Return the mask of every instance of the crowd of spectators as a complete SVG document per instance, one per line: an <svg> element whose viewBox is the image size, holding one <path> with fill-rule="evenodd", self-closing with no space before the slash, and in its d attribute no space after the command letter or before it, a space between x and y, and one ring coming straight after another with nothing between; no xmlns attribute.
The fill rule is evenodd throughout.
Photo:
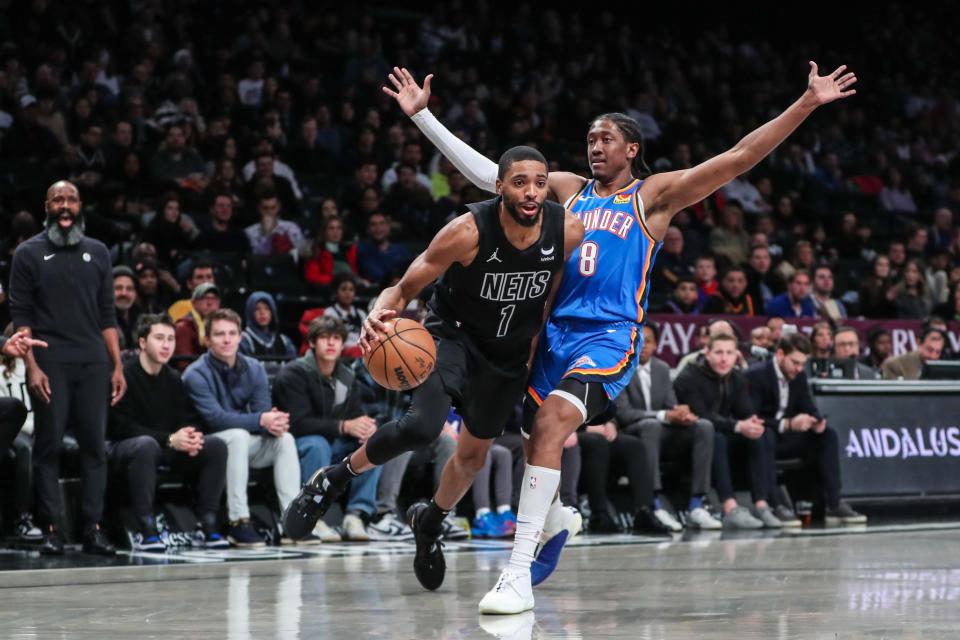
<svg viewBox="0 0 960 640"><path fill-rule="evenodd" d="M861 79L860 96L813 118L757 168L675 217L654 268L651 311L688 315L777 316L728 355L744 366L759 350L775 361L785 325L794 317L820 317L826 326L813 332L805 376L816 377L821 361L864 358L853 370L857 377L918 377L924 361L950 355L943 337L946 323L960 318L960 93L938 29L957 13L946 5L922 13L887 5L856 21L830 48L751 31L736 20L736 8L689 41L677 20L621 21L613 10L564 14L523 3L505 13L485 1L468 8L458 1L396 9L314 8L307 3L208 3L180 0L80 3L33 0L5 5L0 24L0 324L10 320L6 295L13 252L41 229L46 187L67 178L79 187L86 233L111 248L117 325L126 359L157 375L144 359L142 315L169 313L174 333L169 363L180 371L199 418L176 426L176 445L150 432L118 431L141 439L135 454L153 451L148 438L182 452L214 439L227 443L226 490L230 523L247 521L241 458L255 468L298 457L298 483L313 469L404 408L404 399L365 384L356 344L366 305L381 288L394 282L435 231L470 202L486 198L429 145L380 88L394 64L410 68L418 79L436 72L430 108L457 134L490 158L511 144L534 144L556 168L587 173L582 137L589 118L608 110L626 111L644 131L646 161L655 172L687 168L717 153L784 107L801 91L806 59L850 63ZM677 377L679 402L655 408L639 386L624 397L644 400L643 416L625 413L567 443L593 460L636 459L637 443L646 450L644 466L627 465L635 521L656 528L664 523L656 452L675 454L676 439L664 425L688 425L691 436L678 439L697 461L685 513L694 526L711 526L722 514L701 513L707 441L755 454L753 515L724 497L724 511L751 525L785 514L771 490L768 460L753 450L778 453L778 445L740 436L772 418L737 408L711 426L683 395L687 377ZM258 377L243 410L270 417L228 428L209 403L223 363L274 383L316 366L323 384L363 387L332 404L329 388L315 393L317 421L345 410L339 428L313 425L290 407L276 409ZM406 535L395 506L408 455L350 495L348 537L362 539L371 521L395 535ZM890 360L890 333L853 334L843 321L855 317L927 320L917 352ZM475 493L484 532L507 532L511 527L503 450L491 456L495 491ZM283 427L316 440L267 451L255 439ZM702 349L685 362L709 379L711 341L736 331L704 329ZM332 334L340 335L343 365L323 365L316 344ZM606 478L586 475L581 487L601 515ZM420 460L439 468L450 454L455 427ZM8 395L25 395L12 359L3 373ZM292 491L290 468L274 478L281 505ZM212 321L237 328L226 337L210 334ZM727 472L712 469L712 487L728 487ZM256 542L259 534L241 526L233 539ZM29 501L18 483L16 507L26 517ZM507 436L502 447L518 458L519 442ZM21 467L27 439L18 435L16 453ZM220 533L204 513L207 541ZM616 527L597 514L596 529ZM140 544L154 535L144 524ZM37 533L27 517L20 530ZM842 508L830 493L827 509Z"/></svg>

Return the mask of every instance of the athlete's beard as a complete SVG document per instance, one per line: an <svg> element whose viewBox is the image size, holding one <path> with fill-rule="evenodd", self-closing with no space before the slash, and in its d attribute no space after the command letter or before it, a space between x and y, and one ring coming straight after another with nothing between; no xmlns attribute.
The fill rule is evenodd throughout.
<svg viewBox="0 0 960 640"><path fill-rule="evenodd" d="M83 239L85 226L84 221L83 214L79 213L73 217L73 223L66 231L58 223L60 213L52 211L47 214L45 226L48 239L55 245L61 247L69 247L76 246Z"/></svg>
<svg viewBox="0 0 960 640"><path fill-rule="evenodd" d="M520 225L526 227L533 227L539 222L543 208L543 204L541 203L538 208L537 212L533 217L528 217L519 212L519 208L516 203L504 198L503 201L504 206L511 218Z"/></svg>

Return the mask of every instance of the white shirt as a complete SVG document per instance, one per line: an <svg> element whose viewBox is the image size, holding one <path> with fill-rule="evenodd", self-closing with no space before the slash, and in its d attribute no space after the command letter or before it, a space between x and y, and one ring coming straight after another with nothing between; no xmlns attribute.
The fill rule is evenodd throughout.
<svg viewBox="0 0 960 640"><path fill-rule="evenodd" d="M786 420L783 419L785 413L789 402L789 384L782 372L778 364L774 361L774 367L777 379L779 390L779 407L775 419L779 421L779 432L783 432L785 428L785 424Z"/></svg>

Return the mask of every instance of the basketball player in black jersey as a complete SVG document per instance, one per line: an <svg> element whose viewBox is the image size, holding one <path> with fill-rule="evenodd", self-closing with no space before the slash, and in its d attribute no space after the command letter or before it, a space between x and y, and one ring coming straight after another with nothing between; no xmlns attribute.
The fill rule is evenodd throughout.
<svg viewBox="0 0 960 640"><path fill-rule="evenodd" d="M521 146L505 151L499 162L496 198L467 206L468 210L441 229L423 254L416 258L397 285L383 290L366 320L359 344L366 355L386 330L384 321L396 316L426 286L441 276L432 299L426 325L437 342L437 365L427 380L414 391L411 407L401 419L385 424L358 450L338 464L318 471L288 508L284 518L286 534L297 540L309 533L331 503L342 493L350 479L407 451L426 446L439 436L452 405L464 420L456 451L444 467L441 483L432 502L413 505L407 514L416 539L415 573L425 589L437 589L443 582L445 566L440 544L441 522L468 490L485 461L491 441L502 432L509 414L524 392L534 343L560 280L562 265L581 241L584 231L581 222L558 204L547 200L547 162L538 150Z"/></svg>

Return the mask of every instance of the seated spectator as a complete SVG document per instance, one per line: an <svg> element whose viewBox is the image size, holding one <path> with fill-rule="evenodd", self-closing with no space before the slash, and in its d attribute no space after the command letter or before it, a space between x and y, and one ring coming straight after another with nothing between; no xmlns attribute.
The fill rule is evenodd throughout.
<svg viewBox="0 0 960 640"><path fill-rule="evenodd" d="M437 225L433 219L434 202L429 188L418 182L416 169L413 165L401 163L396 168L397 180L389 188L383 202L383 210L403 232L404 236L412 239L430 237Z"/></svg>
<svg viewBox="0 0 960 640"><path fill-rule="evenodd" d="M272 151L259 151L255 157L255 172L250 176L245 176L247 181L244 191L244 200L248 203L253 203L257 205L259 214L259 203L262 193L267 192L272 193L287 216L298 217L303 213L300 203L300 197L294 189L290 180L286 177L276 174L274 169L276 161ZM245 220L250 221L249 215Z"/></svg>
<svg viewBox="0 0 960 640"><path fill-rule="evenodd" d="M713 319L705 325L701 326L698 332L698 340L699 348L683 357L678 363L676 369L677 376L687 365L697 362L702 363L707 350L707 346L711 337L718 335L732 335L736 339L739 334L736 329L729 321L720 319ZM735 365L737 369L745 369L747 366L746 358L738 351L737 359Z"/></svg>
<svg viewBox="0 0 960 640"><path fill-rule="evenodd" d="M137 303L137 291L133 271L128 267L121 265L113 268L114 299L116 319L121 351L126 351L135 349L136 342L134 336L137 321L141 313L140 309Z"/></svg>
<svg viewBox="0 0 960 640"><path fill-rule="evenodd" d="M768 360L772 355L770 351L773 345L772 337L772 333L769 327L765 326L758 326L751 330L749 339L750 345L749 353L747 359L749 364Z"/></svg>
<svg viewBox="0 0 960 640"><path fill-rule="evenodd" d="M891 274L891 265L889 257L881 254L874 259L871 274L864 279L859 291L859 308L861 315L870 318L896 318L897 310L895 302L896 292Z"/></svg>
<svg viewBox="0 0 960 640"><path fill-rule="evenodd" d="M773 360L753 365L747 372L751 400L767 432L774 435L775 446L768 450L767 467L767 497L772 507L772 514L787 527L799 527L801 523L792 510L787 507L778 488L776 474L776 459L803 456L813 453L826 505L825 517L827 526L846 524L866 523L866 517L856 512L840 499L841 484L839 439L835 430L827 426L825 418L821 417L811 395L804 369L811 350L811 342L803 334L793 333L780 341Z"/></svg>
<svg viewBox="0 0 960 640"><path fill-rule="evenodd" d="M242 168L242 176L244 181L248 183L254 181L259 169L260 175L284 178L289 185L295 200L299 202L303 196L293 169L275 156L272 142L265 136L256 141L252 158ZM269 170L265 167L259 166L257 160L269 156L272 160Z"/></svg>
<svg viewBox="0 0 960 640"><path fill-rule="evenodd" d="M200 192L207 183L206 165L203 159L196 150L188 146L184 128L179 124L174 124L168 127L165 140L151 160L150 172L154 185L162 189L184 187Z"/></svg>
<svg viewBox="0 0 960 640"><path fill-rule="evenodd" d="M338 318L345 326L347 334L344 344L343 356L349 358L358 358L362 356L359 345L359 339L366 316L365 312L354 305L356 294L356 287L354 277L350 274L339 274L333 279L334 303L323 311L325 316Z"/></svg>
<svg viewBox="0 0 960 640"><path fill-rule="evenodd" d="M669 226L663 240L663 245L657 256L653 270L651 285L653 291L664 291L674 288L682 278L688 277L692 278L694 274L694 266L692 258L686 250L683 232L677 226Z"/></svg>
<svg viewBox="0 0 960 640"><path fill-rule="evenodd" d="M924 273L929 297L934 305L940 305L946 302L950 294L949 272L951 268L950 263L950 254L947 250L935 249L928 257Z"/></svg>
<svg viewBox="0 0 960 640"><path fill-rule="evenodd" d="M755 414L750 399L746 376L735 367L738 355L736 338L731 334L722 333L711 336L702 362L695 362L681 371L673 384L678 402L689 406L691 413L709 422L714 427L714 447L712 471L713 484L722 503L724 527L740 529L757 529L767 526L776 528L783 525L774 517L767 501L768 490L766 461L773 443L772 434L765 430L762 420ZM758 517L754 517L747 508L739 506L734 495L731 455L746 450L749 472L751 492Z"/></svg>
<svg viewBox="0 0 960 640"><path fill-rule="evenodd" d="M887 172L885 183L879 194L880 205L886 211L911 215L917 213L917 207L910 189L903 182L903 177L899 169L892 167Z"/></svg>
<svg viewBox="0 0 960 640"><path fill-rule="evenodd" d="M193 221L182 213L179 197L174 193L167 193L159 202L160 206L144 231L144 239L154 245L157 249L158 258L167 264L173 266L179 264L194 247L199 231Z"/></svg>
<svg viewBox="0 0 960 640"><path fill-rule="evenodd" d="M808 240L799 240L794 246L793 257L789 260L784 260L776 267L775 272L783 281L788 282L793 273L799 270L803 270L810 274L815 266L815 254L813 246Z"/></svg>
<svg viewBox="0 0 960 640"><path fill-rule="evenodd" d="M888 329L881 327L872 328L868 333L868 344L869 352L861 358L861 362L880 372L884 362L892 356L892 336Z"/></svg>
<svg viewBox="0 0 960 640"><path fill-rule="evenodd" d="M810 297L810 274L805 270L797 270L792 273L788 279L787 292L771 299L765 310L768 315L775 315L785 318L816 317L816 309L813 301Z"/></svg>
<svg viewBox="0 0 960 640"><path fill-rule="evenodd" d="M168 313L175 322L194 311L193 300L193 294L198 286L202 284L216 284L215 280L214 265L211 263L203 261L197 261L192 264L186 280L186 284L185 291L189 293L191 298L178 300L170 306Z"/></svg>
<svg viewBox="0 0 960 640"><path fill-rule="evenodd" d="M320 235L316 242L315 254L304 263L304 276L307 282L322 287L330 287L335 275L343 273L357 274L357 248L354 244L343 241L343 221L339 216L334 215L325 219L322 225Z"/></svg>
<svg viewBox="0 0 960 640"><path fill-rule="evenodd" d="M299 259L300 250L304 245L304 239L302 231L296 223L280 219L281 205L275 194L269 191L260 192L256 199L256 204L260 217L260 222L247 227L245 231L254 255L265 256L291 255L295 261Z"/></svg>
<svg viewBox="0 0 960 640"><path fill-rule="evenodd" d="M422 149L421 145L418 141L408 139L403 143L398 161L384 172L381 182L381 186L384 192L389 192L392 186L399 180L400 166L407 165L413 168L414 172L414 179L429 191L432 187L432 183L429 177L420 170L422 159Z"/></svg>
<svg viewBox="0 0 960 640"><path fill-rule="evenodd" d="M717 314L751 316L756 314L754 303L752 297L747 291L748 280L745 269L738 266L734 266L727 269L722 276L718 292L707 299L702 312L709 314Z"/></svg>
<svg viewBox="0 0 960 640"><path fill-rule="evenodd" d="M711 253L724 260L727 266L738 265L747 262L750 239L743 226L743 211L737 201L728 201L720 215L720 223L709 234L708 247Z"/></svg>
<svg viewBox="0 0 960 640"><path fill-rule="evenodd" d="M245 255L250 253L250 243L246 234L243 230L233 226L234 212L234 205L233 198L228 194L220 192L214 195L209 207L209 219L203 226L196 244L204 250L221 253L233 253Z"/></svg>
<svg viewBox="0 0 960 640"><path fill-rule="evenodd" d="M311 321L308 337L311 348L306 354L280 371L274 385L274 396L277 407L289 413L291 432L296 439L296 450L300 460L300 482L305 484L322 468L351 454L376 431L377 425L373 418L363 413L359 387L354 372L340 357L346 332L344 325L337 318L321 317ZM346 512L341 529L344 539L355 541L371 540L366 526L374 515L377 484L382 472L379 467L351 480ZM313 533L323 540L332 539L332 533L323 520L319 520Z"/></svg>
<svg viewBox="0 0 960 640"><path fill-rule="evenodd" d="M344 186L338 198L344 212L350 219L352 224L356 224L362 209L361 201L367 189L377 189L379 178L379 170L376 160L372 158L366 158L361 160L354 170L354 178Z"/></svg>
<svg viewBox="0 0 960 640"><path fill-rule="evenodd" d="M665 304L666 308L668 312L681 315L701 315L704 303L700 300L696 283L693 277L686 276L679 279L674 288L672 297Z"/></svg>
<svg viewBox="0 0 960 640"><path fill-rule="evenodd" d="M923 320L930 314L933 304L928 288L922 265L916 260L911 259L906 262L902 274L902 280L894 286L893 297L897 312L896 318L905 319Z"/></svg>
<svg viewBox="0 0 960 640"><path fill-rule="evenodd" d="M903 271L906 265L908 258L904 241L899 240L892 240L889 245L887 255L890 265L890 276L893 281L898 281L902 279Z"/></svg>
<svg viewBox="0 0 960 640"><path fill-rule="evenodd" d="M161 271L155 262L149 261L138 262L134 268L136 279L136 288L137 302L143 313L160 314L165 314L172 303L172 293L167 284L161 281L160 276Z"/></svg>
<svg viewBox="0 0 960 640"><path fill-rule="evenodd" d="M717 293L719 288L719 284L716 278L717 273L716 260L712 255L707 254L698 256L695 263L695 278L697 283L699 299L703 304L711 296Z"/></svg>
<svg viewBox="0 0 960 640"><path fill-rule="evenodd" d="M833 351L833 346L834 334L833 325L828 321L818 321L814 325L810 335L810 339L812 346L812 358L831 358Z"/></svg>
<svg viewBox="0 0 960 640"><path fill-rule="evenodd" d="M380 283L392 272L401 271L412 261L413 257L407 247L398 243L392 243L390 239L391 230L389 218L381 213L372 213L367 220L367 237L359 243L357 251L358 268L361 276L371 282Z"/></svg>
<svg viewBox="0 0 960 640"><path fill-rule="evenodd" d="M645 471L649 474L654 492L653 516L671 530L675 530L674 520L661 504L662 481L659 460L688 458L691 463L690 499L686 511L686 526L696 529L719 529L722 525L704 507L706 495L709 491L714 439L713 425L692 413L689 406L678 404L670 378L669 365L654 356L659 340L659 326L649 320L644 326L644 338L637 371L616 401L616 412L614 422L622 434L638 436L644 443L647 456Z"/></svg>
<svg viewBox="0 0 960 640"><path fill-rule="evenodd" d="M882 376L884 380L918 380L921 376L924 362L940 360L945 345L946 339L942 331L928 326L921 332L920 339L917 349L899 356L890 358L884 361L881 367Z"/></svg>
<svg viewBox="0 0 960 640"><path fill-rule="evenodd" d="M750 295L757 315L766 315L766 306L773 297L782 290L783 283L771 268L772 263L770 250L767 245L756 244L751 247L746 270L748 281L747 291Z"/></svg>
<svg viewBox="0 0 960 640"><path fill-rule="evenodd" d="M110 409L107 430L107 452L109 465L125 482L139 529L133 537L133 550L163 552L166 548L157 533L154 502L158 464L170 465L175 473L191 476L196 480L198 521L202 546L215 549L229 547L227 541L221 536L217 518L226 478L227 448L223 441L205 437L190 418L189 402L179 374L166 365L173 354L175 338L173 323L165 316L148 314L141 317L136 330L139 357L129 361L123 369L128 391L115 406Z"/></svg>
<svg viewBox="0 0 960 640"><path fill-rule="evenodd" d="M220 309L221 300L219 290L213 283L204 283L194 289L192 301L193 307L191 312L176 322L176 343L174 355L178 357L174 367L181 371L185 370L192 361L191 357L195 358L207 351L207 319L216 311Z"/></svg>
<svg viewBox="0 0 960 640"><path fill-rule="evenodd" d="M228 540L238 547L263 547L264 540L251 523L247 495L249 469L272 467L274 484L281 511L285 509L296 495L300 486L300 469L294 437L289 433L289 414L271 407L270 396L266 373L262 365L252 358L238 353L242 324L239 316L230 309L213 311L205 320L210 350L189 366L183 376L183 382L194 407L200 415L200 423L205 436L224 440L228 450L226 479L227 503L230 525ZM301 542L316 541L312 538Z"/></svg>
<svg viewBox="0 0 960 640"><path fill-rule="evenodd" d="M811 296L818 316L822 317L834 322L847 318L847 311L843 302L833 297L834 283L833 271L829 266L821 265L814 270L813 292Z"/></svg>
<svg viewBox="0 0 960 640"><path fill-rule="evenodd" d="M291 359L297 355L293 342L285 335L279 331L279 322L275 300L269 293L258 291L250 294L247 299L245 311L247 327L242 333L239 350L242 354L255 357L266 356L285 357Z"/></svg>
<svg viewBox="0 0 960 640"><path fill-rule="evenodd" d="M43 540L43 531L35 524L32 512L34 503L33 456L33 437L34 425L31 395L28 391L27 372L21 351L11 337L15 335L11 322L0 338L0 456L6 456L8 448L12 448L14 459L13 465L14 487L5 487L6 491L13 494L13 505L17 514L13 529L14 537L20 542L34 544Z"/></svg>
<svg viewBox="0 0 960 640"><path fill-rule="evenodd" d="M848 326L841 326L836 331L834 337L834 357L839 360L853 360L854 364L852 379L867 380L875 380L880 378L879 372L874 368L860 361L860 350L859 333L855 328Z"/></svg>
<svg viewBox="0 0 960 640"><path fill-rule="evenodd" d="M735 202L738 208L742 205L744 211L751 214L758 214L769 213L772 208L769 202L764 199L763 195L749 178L749 174L744 174L733 179L721 189L722 194L728 199L728 202Z"/></svg>
<svg viewBox="0 0 960 640"><path fill-rule="evenodd" d="M934 223L929 229L927 251L944 250L949 250L952 242L953 228L953 213L949 207L940 207L934 213Z"/></svg>

